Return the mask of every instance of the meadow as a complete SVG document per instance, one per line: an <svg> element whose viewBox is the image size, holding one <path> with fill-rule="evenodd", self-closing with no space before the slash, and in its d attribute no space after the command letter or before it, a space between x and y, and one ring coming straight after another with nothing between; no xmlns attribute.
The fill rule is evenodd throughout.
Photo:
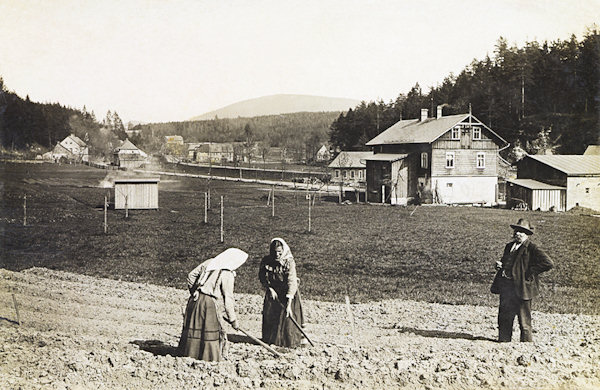
<svg viewBox="0 0 600 390"><path fill-rule="evenodd" d="M313 299L342 302L347 294L354 303L396 298L442 303L496 306L498 298L489 292L495 264L512 232L509 225L521 217L528 218L535 227L534 240L552 257L556 268L542 276L542 295L534 302L534 310L550 312L600 314L600 220L584 210L556 213L509 210L494 208L431 206L407 207L359 204L337 204L337 197L317 199L311 211L311 229L308 233L308 202L304 194L277 188L275 200L275 217L267 203L268 186L211 180L212 206L208 214L208 223L204 224L204 196L208 180L161 175L158 210L130 210L127 219L124 210L108 210L108 232L104 234L104 198L110 190L98 186L108 172L82 165L28 164L1 163L0 168L3 183L0 212L2 234L0 266L10 270L20 270L36 266L108 278L184 288L187 273L202 261L229 247L238 247L249 253L249 261L238 270L236 292L262 294L257 275L260 259L267 254L270 238L281 237L288 242L296 259L302 296ZM220 196L224 198L224 243L220 242ZM24 194L27 198L27 225L23 225Z"/></svg>

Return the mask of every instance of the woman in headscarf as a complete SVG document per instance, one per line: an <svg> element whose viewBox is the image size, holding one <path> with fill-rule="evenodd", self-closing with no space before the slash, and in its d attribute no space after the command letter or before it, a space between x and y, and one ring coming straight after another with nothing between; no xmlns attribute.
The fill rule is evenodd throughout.
<svg viewBox="0 0 600 390"><path fill-rule="evenodd" d="M294 318L299 325L304 325L304 320L298 287L298 281L294 259L290 249L286 242L280 238L273 238L270 244L270 253L262 259L259 271L259 279L266 292L264 301L262 317L262 340L267 343L285 347L296 347L303 342L303 335L290 318Z"/></svg>
<svg viewBox="0 0 600 390"><path fill-rule="evenodd" d="M235 270L245 262L248 256L246 253L236 248L229 248L217 256L202 263L188 274L187 282L190 294L185 311L183 328L178 348L181 356L186 356L208 361L220 361L223 357L223 350L227 339L224 325L225 321L229 322L234 329L238 329L235 310L235 303L233 294L234 286Z"/></svg>

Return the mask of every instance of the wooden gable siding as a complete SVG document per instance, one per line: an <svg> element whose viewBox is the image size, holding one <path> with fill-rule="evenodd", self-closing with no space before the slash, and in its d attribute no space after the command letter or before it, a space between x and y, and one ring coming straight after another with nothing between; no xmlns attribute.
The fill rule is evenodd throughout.
<svg viewBox="0 0 600 390"><path fill-rule="evenodd" d="M497 176L497 152L488 150L460 149L433 149L431 159L431 176ZM446 168L446 152L454 152L454 168ZM485 168L477 168L477 152L483 152L485 156Z"/></svg>
<svg viewBox="0 0 600 390"><path fill-rule="evenodd" d="M482 127L481 140L472 140L472 133L470 129L461 129L460 139L456 140L451 139L451 130L442 135L442 136L432 143L431 162L431 176L497 176L498 172L498 145L491 137L491 133ZM455 156L454 164L454 168L446 168L446 152L454 152ZM477 157L478 153L484 153L485 159L485 168L477 168Z"/></svg>
<svg viewBox="0 0 600 390"><path fill-rule="evenodd" d="M534 179L549 184L565 187L567 186L567 175L564 173L556 169L531 158L523 158L518 164L517 179Z"/></svg>

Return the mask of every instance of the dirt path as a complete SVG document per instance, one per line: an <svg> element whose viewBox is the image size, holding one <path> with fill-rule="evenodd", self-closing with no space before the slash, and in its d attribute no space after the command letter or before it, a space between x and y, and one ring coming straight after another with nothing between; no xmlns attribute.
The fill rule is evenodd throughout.
<svg viewBox="0 0 600 390"><path fill-rule="evenodd" d="M151 285L123 282L37 268L18 273L0 269L0 389L106 389L257 388L342 389L351 388L464 389L482 388L591 389L600 387L600 317L594 316L534 313L535 343L496 343L490 340L496 336L496 308L443 305L394 300L351 306L356 329L353 333L346 305L305 300L304 305L309 323L307 330L316 346L291 350L280 349L285 358L277 359L242 335L230 329L230 361L210 363L174 356L182 321L181 307L187 297L187 291ZM251 334L260 336L261 296L236 294L241 326ZM17 299L22 324L18 327L12 300L13 292Z"/></svg>

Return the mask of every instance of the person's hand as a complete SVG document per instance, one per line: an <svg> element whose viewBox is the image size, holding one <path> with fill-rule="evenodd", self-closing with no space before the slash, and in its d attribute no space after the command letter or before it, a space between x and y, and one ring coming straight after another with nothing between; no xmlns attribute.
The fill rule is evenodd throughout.
<svg viewBox="0 0 600 390"><path fill-rule="evenodd" d="M292 299L288 299L286 309L286 317L290 317L292 314L292 309L291 307Z"/></svg>
<svg viewBox="0 0 600 390"><path fill-rule="evenodd" d="M495 266L496 270L498 270L502 268L503 263L500 261L496 261L496 265Z"/></svg>
<svg viewBox="0 0 600 390"><path fill-rule="evenodd" d="M194 299L194 301L197 301L199 297L199 292L197 291L195 291L193 295Z"/></svg>
<svg viewBox="0 0 600 390"><path fill-rule="evenodd" d="M278 298L278 295L275 290L271 287L269 287L268 290L272 299L275 300Z"/></svg>
<svg viewBox="0 0 600 390"><path fill-rule="evenodd" d="M239 326L238 325L237 320L235 320L230 323L233 328L233 329L238 330L239 330Z"/></svg>

